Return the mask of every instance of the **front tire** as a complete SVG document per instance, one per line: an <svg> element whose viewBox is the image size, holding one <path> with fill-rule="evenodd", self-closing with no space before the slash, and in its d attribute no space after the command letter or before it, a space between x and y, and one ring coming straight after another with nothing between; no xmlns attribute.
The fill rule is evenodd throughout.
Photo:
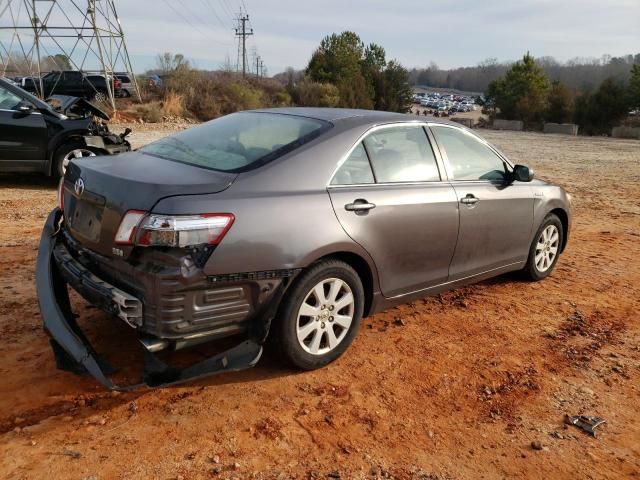
<svg viewBox="0 0 640 480"><path fill-rule="evenodd" d="M534 281L538 281L543 279L550 275L554 268L558 260L563 243L564 232L562 223L556 214L550 214L546 216L535 235L530 247L528 260L523 272L527 278Z"/></svg>
<svg viewBox="0 0 640 480"><path fill-rule="evenodd" d="M352 342L359 328L364 308L364 291L361 280L353 268L344 262L336 260L326 260L314 265L299 276L286 294L271 333L273 339L281 355L290 364L305 371L320 368L332 362L344 353Z"/></svg>

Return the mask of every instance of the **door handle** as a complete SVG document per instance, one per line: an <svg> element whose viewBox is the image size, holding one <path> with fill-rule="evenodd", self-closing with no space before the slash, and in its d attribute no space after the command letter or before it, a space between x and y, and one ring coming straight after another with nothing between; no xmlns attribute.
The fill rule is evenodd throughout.
<svg viewBox="0 0 640 480"><path fill-rule="evenodd" d="M356 199L353 203L345 204L345 210L350 211L361 212L365 212L372 209L377 206L375 204L371 203L364 199Z"/></svg>
<svg viewBox="0 0 640 480"><path fill-rule="evenodd" d="M468 194L460 200L461 203L469 206L473 206L480 200L472 194Z"/></svg>

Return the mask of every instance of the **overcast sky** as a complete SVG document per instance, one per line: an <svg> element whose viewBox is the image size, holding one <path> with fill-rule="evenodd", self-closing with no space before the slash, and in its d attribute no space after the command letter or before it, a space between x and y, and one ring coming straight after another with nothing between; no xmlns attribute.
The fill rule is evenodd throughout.
<svg viewBox="0 0 640 480"><path fill-rule="evenodd" d="M517 59L528 50L536 56L553 56L561 60L579 56L621 55L640 52L640 0L320 0L244 0L255 34L249 43L257 47L271 73L282 71L287 65L302 69L324 35L353 29L366 42L376 42L386 49L388 57L399 59L406 67L423 66L434 60L441 67L471 66L489 57L505 60ZM180 16L163 0L117 1L122 22L129 40L129 47L136 60L136 70L152 66L154 54L160 51L182 52L203 68L217 67L228 56L235 65L237 46L231 29L233 22L230 13L238 11L243 0L167 0L184 18Z"/></svg>
<svg viewBox="0 0 640 480"><path fill-rule="evenodd" d="M235 65L237 53L237 42L232 29L236 25L233 17L244 3L256 34L248 40L249 47L256 46L271 74L279 72L288 66L303 68L323 37L334 32L354 30L365 43L374 42L384 46L388 58L396 58L407 68L427 66L432 60L443 68L475 65L486 58L495 57L502 61L519 59L528 49L534 56L553 56L560 60L576 57L599 57L606 53L614 56L640 52L640 0L307 0L116 0L135 71L139 72L154 66L156 54L166 51L185 54L200 68L217 69L228 59Z"/></svg>

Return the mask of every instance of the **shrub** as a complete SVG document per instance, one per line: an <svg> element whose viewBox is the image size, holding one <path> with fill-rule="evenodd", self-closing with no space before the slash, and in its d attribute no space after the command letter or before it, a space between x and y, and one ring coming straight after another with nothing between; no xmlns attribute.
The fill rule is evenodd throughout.
<svg viewBox="0 0 640 480"><path fill-rule="evenodd" d="M315 82L308 78L306 78L299 82L293 92L295 96L294 99L297 105L301 106L318 107L336 107L340 101L340 93L338 89L335 85L328 83Z"/></svg>
<svg viewBox="0 0 640 480"><path fill-rule="evenodd" d="M584 133L591 135L610 134L612 127L618 124L627 116L628 110L628 94L624 86L620 84L610 77L602 83L596 92L592 94L584 94L576 99L575 110L575 122L579 125Z"/></svg>
<svg viewBox="0 0 640 480"><path fill-rule="evenodd" d="M134 105L131 110L134 114L136 116L146 122L153 123L157 123L163 121L163 116L161 102L157 101L147 103Z"/></svg>
<svg viewBox="0 0 640 480"><path fill-rule="evenodd" d="M164 97L161 105L163 114L170 116L178 117L182 117L184 113L184 96L171 91L169 91Z"/></svg>
<svg viewBox="0 0 640 480"><path fill-rule="evenodd" d="M566 87L558 81L554 81L549 92L547 103L547 109L545 113L545 119L547 122L562 123L568 123L572 121L574 114L574 98Z"/></svg>

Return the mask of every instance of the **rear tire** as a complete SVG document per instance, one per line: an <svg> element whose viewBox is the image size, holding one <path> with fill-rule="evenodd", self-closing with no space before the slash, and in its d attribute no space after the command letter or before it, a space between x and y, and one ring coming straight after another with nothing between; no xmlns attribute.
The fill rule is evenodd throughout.
<svg viewBox="0 0 640 480"><path fill-rule="evenodd" d="M300 369L309 370L320 368L332 362L342 355L352 342L358 331L362 317L365 297L361 280L353 268L344 262L336 260L326 260L314 265L302 273L288 291L283 300L271 331L270 336L278 351L286 362Z"/></svg>
<svg viewBox="0 0 640 480"><path fill-rule="evenodd" d="M543 279L550 275L554 268L558 260L563 243L564 234L562 222L556 214L550 214L546 216L535 235L529 250L529 255L527 263L522 271L526 278L533 281L538 281Z"/></svg>
<svg viewBox="0 0 640 480"><path fill-rule="evenodd" d="M64 176L68 163L75 158L80 158L100 155L102 153L95 148L89 147L79 141L69 141L60 146L56 151L53 158L53 164L52 175L58 178Z"/></svg>

